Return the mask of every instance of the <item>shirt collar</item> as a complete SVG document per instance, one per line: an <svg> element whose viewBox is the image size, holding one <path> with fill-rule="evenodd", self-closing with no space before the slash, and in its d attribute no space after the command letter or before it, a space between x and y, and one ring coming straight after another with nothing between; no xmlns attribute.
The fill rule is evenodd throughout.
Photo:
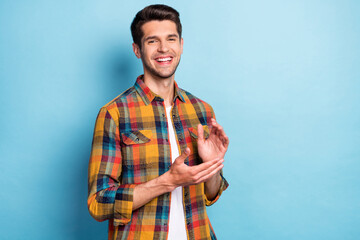
<svg viewBox="0 0 360 240"><path fill-rule="evenodd" d="M155 98L159 98L162 99L160 96L151 91L149 87L144 83L143 79L143 75L140 75L137 79L134 86L136 90L146 105L150 104ZM184 98L182 95L181 90L178 86L176 82L175 83L175 95L173 100L175 103L176 98L178 98L182 101L185 102Z"/></svg>

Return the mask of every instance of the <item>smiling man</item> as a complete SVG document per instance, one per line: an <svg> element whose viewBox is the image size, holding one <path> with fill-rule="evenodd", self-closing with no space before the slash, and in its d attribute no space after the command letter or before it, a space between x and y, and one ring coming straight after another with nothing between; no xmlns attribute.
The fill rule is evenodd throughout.
<svg viewBox="0 0 360 240"><path fill-rule="evenodd" d="M144 74L138 77L134 85L109 103L101 108L96 121L89 167L89 188L88 207L91 215L98 221L109 220L109 239L180 239L216 239L205 208L217 201L221 193L229 186L222 173L224 157L228 147L229 141L222 127L216 122L213 110L210 105L178 87L174 79L183 49L182 28L178 12L167 5L151 5L138 12L131 25L134 54L142 61Z"/></svg>

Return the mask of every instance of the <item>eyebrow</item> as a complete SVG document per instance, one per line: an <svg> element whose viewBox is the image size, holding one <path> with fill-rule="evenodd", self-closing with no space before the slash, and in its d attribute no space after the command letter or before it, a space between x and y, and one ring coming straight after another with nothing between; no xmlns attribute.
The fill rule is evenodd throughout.
<svg viewBox="0 0 360 240"><path fill-rule="evenodd" d="M170 37L174 37L178 38L180 37L176 34L171 34L167 36Z"/></svg>
<svg viewBox="0 0 360 240"><path fill-rule="evenodd" d="M149 40L159 38L156 36L149 36L145 38L144 41L148 41ZM174 37L178 38L180 37L176 34L170 34L166 37L171 38L169 37Z"/></svg>

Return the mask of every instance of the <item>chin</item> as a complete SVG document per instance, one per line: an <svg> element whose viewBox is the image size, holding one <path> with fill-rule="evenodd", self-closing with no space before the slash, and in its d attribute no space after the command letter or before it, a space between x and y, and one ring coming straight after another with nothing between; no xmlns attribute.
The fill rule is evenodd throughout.
<svg viewBox="0 0 360 240"><path fill-rule="evenodd" d="M171 68L165 69L156 69L155 66L150 66L146 64L145 63L145 68L148 73L154 77L161 79L167 79L173 77L173 76L175 73L178 65L170 67Z"/></svg>
<svg viewBox="0 0 360 240"><path fill-rule="evenodd" d="M175 73L175 71L174 71L167 73L163 73L152 71L151 72L152 75L157 77L160 78L164 79L171 78Z"/></svg>

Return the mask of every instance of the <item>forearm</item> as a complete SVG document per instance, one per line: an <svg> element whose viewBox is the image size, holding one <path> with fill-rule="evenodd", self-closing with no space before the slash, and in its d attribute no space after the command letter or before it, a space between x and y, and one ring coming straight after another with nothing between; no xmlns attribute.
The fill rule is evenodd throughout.
<svg viewBox="0 0 360 240"><path fill-rule="evenodd" d="M205 194L208 200L213 200L217 195L219 191L221 183L221 179L220 172L219 170L217 173L212 176L209 180L204 183L205 190Z"/></svg>
<svg viewBox="0 0 360 240"><path fill-rule="evenodd" d="M131 209L135 210L141 207L152 200L153 199L165 193L173 191L173 190L177 187L171 184L170 185L169 176L169 172L166 172L166 173L156 178L145 183L140 184L135 186L134 190L133 199L133 208Z"/></svg>

